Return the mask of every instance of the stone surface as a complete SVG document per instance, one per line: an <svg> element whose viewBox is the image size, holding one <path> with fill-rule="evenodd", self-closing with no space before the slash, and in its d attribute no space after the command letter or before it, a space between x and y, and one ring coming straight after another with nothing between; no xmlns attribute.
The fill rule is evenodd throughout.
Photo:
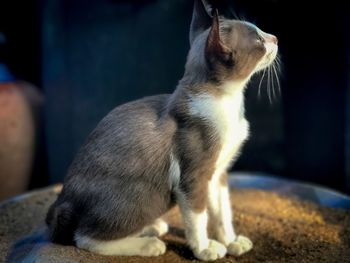
<svg viewBox="0 0 350 263"><path fill-rule="evenodd" d="M341 262L350 262L350 212L338 209L324 208L311 203L300 201L294 198L282 196L271 192L251 189L232 190L231 196L234 212L234 219L237 233L247 236L253 241L254 246L252 251L238 258L228 256L216 262ZM170 233L162 237L167 245L167 251L163 256L146 258L136 257L109 257L97 255L76 248L72 246L62 246L48 242L45 232L44 218L48 207L55 199L61 187L51 187L0 205L0 262L16 262L75 263L82 262L86 263L151 262L197 262L192 253L185 244L184 235L179 213L176 208L166 215L170 225Z"/></svg>

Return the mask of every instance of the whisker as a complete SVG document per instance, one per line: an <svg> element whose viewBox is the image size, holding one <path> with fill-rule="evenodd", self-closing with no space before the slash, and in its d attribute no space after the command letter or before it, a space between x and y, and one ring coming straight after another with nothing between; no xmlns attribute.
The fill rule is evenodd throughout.
<svg viewBox="0 0 350 263"><path fill-rule="evenodd" d="M283 74L283 69L280 55L278 55L277 58L278 58L276 64L276 68L277 82L278 80L280 95L281 93L281 85L279 77Z"/></svg>
<svg viewBox="0 0 350 263"><path fill-rule="evenodd" d="M264 78L266 71L266 67L263 71L262 76L259 83L258 90L258 98L262 97L261 96L261 85Z"/></svg>
<svg viewBox="0 0 350 263"><path fill-rule="evenodd" d="M276 97L275 84L275 78L272 64L270 67L271 74L272 86L272 96L273 100L276 100L277 96Z"/></svg>
<svg viewBox="0 0 350 263"><path fill-rule="evenodd" d="M279 55L277 55L276 60L275 59L277 73L281 73L282 71L281 64L281 60Z"/></svg>
<svg viewBox="0 0 350 263"><path fill-rule="evenodd" d="M271 85L270 81L271 83L270 76L270 68L267 68L267 74L268 72L267 77L267 93L270 104L272 103L271 96L271 92L270 87L271 89Z"/></svg>
<svg viewBox="0 0 350 263"><path fill-rule="evenodd" d="M278 94L281 95L281 87L279 78L278 73L276 67L275 63L274 65L273 63L273 68L276 79L278 90Z"/></svg>

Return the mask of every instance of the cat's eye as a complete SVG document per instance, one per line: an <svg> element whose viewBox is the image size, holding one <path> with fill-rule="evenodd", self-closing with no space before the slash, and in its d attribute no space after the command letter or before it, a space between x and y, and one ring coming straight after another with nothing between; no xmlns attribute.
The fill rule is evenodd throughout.
<svg viewBox="0 0 350 263"><path fill-rule="evenodd" d="M258 35L257 38L256 42L260 44L264 43L265 41L262 37Z"/></svg>

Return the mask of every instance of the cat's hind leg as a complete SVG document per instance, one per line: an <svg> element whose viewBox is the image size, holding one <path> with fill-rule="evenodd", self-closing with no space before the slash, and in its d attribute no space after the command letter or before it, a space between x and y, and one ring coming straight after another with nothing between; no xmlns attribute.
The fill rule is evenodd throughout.
<svg viewBox="0 0 350 263"><path fill-rule="evenodd" d="M136 256L158 256L164 254L166 250L166 246L165 243L156 237L136 236L131 236L123 238L116 240L104 241L106 240L99 240L77 234L75 236L76 246L82 249L90 251L99 254L105 255Z"/></svg>
<svg viewBox="0 0 350 263"><path fill-rule="evenodd" d="M151 237L152 236L159 237L167 233L169 228L167 222L163 219L161 218L157 218L153 224L145 227L144 228L141 233L140 236L147 236Z"/></svg>

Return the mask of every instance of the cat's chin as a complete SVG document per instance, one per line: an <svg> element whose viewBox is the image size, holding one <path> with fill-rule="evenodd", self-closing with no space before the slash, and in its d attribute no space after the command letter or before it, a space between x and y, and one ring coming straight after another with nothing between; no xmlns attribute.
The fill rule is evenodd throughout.
<svg viewBox="0 0 350 263"><path fill-rule="evenodd" d="M255 68L254 73L257 73L262 71L266 69L271 66L274 62L276 58L277 55L274 55L273 59L271 59L267 61L261 62L261 63L257 65L256 70Z"/></svg>
<svg viewBox="0 0 350 263"><path fill-rule="evenodd" d="M259 73L259 72L263 71L269 67L273 62L267 62L269 63L265 63L260 65L254 70L253 74Z"/></svg>

